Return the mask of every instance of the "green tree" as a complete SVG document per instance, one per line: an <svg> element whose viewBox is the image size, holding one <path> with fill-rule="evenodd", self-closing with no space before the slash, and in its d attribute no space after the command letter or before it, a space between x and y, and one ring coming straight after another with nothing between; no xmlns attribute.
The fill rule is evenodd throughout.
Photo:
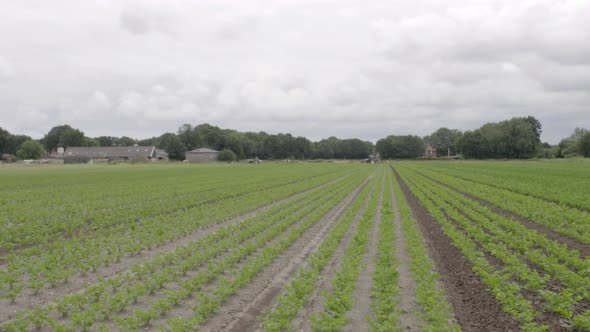
<svg viewBox="0 0 590 332"><path fill-rule="evenodd" d="M90 147L99 147L100 145L100 143L95 139L84 136L81 143L81 146Z"/></svg>
<svg viewBox="0 0 590 332"><path fill-rule="evenodd" d="M26 140L20 147L16 152L17 157L22 160L29 159L37 159L41 157L45 152L43 145L38 142L34 140Z"/></svg>
<svg viewBox="0 0 590 332"><path fill-rule="evenodd" d="M192 150L203 146L204 142L201 131L196 127L194 127L189 124L183 124L178 130L178 135L181 140L188 150Z"/></svg>
<svg viewBox="0 0 590 332"><path fill-rule="evenodd" d="M232 150L228 149L224 149L222 150L221 150L218 156L218 160L221 161L236 161L236 155Z"/></svg>
<svg viewBox="0 0 590 332"><path fill-rule="evenodd" d="M185 146L177 135L173 133L165 133L157 139L157 147L166 151L170 160L185 160L185 153L187 150Z"/></svg>
<svg viewBox="0 0 590 332"><path fill-rule="evenodd" d="M580 139L578 143L578 147L579 153L585 157L590 157L590 132L586 132Z"/></svg>
<svg viewBox="0 0 590 332"><path fill-rule="evenodd" d="M458 145L461 151L466 158L516 158L521 159L532 158L536 156L538 149L542 146L540 141L541 125L539 121L533 117L530 116L525 118L514 118L496 123L486 123L480 128L472 132L466 132L461 139L458 140Z"/></svg>
<svg viewBox="0 0 590 332"><path fill-rule="evenodd" d="M4 129L0 127L0 154L6 154L15 155L20 146L26 141L31 140L31 137L24 135L14 135Z"/></svg>
<svg viewBox="0 0 590 332"><path fill-rule="evenodd" d="M114 146L116 137L106 136L99 136L101 137L97 137L94 139L98 142L99 146L104 147Z"/></svg>
<svg viewBox="0 0 590 332"><path fill-rule="evenodd" d="M116 140L117 145L122 146L134 146L136 143L137 145L137 140L127 136L122 136Z"/></svg>
<svg viewBox="0 0 590 332"><path fill-rule="evenodd" d="M478 159L483 158L484 139L479 129L474 131L466 131L463 135L458 141L458 148L459 150L465 158L471 158Z"/></svg>
<svg viewBox="0 0 590 332"><path fill-rule="evenodd" d="M449 155L449 156L457 154L457 146L458 142L462 135L461 131L454 129L450 129L443 127L437 130L430 135L424 138L425 143L427 143L437 150L439 156Z"/></svg>
<svg viewBox="0 0 590 332"><path fill-rule="evenodd" d="M229 133L225 136L224 143L224 149L227 149L233 152L234 152L237 157L242 159L245 158L243 149L242 144L243 139L241 134L235 131Z"/></svg>
<svg viewBox="0 0 590 332"><path fill-rule="evenodd" d="M570 136L569 138L574 139L572 140L578 141L584 137L584 135L585 135L590 132L590 130L584 128L576 127L573 132Z"/></svg>
<svg viewBox="0 0 590 332"><path fill-rule="evenodd" d="M1 127L0 128L0 154L7 153L8 142L10 138L12 135L6 130Z"/></svg>
<svg viewBox="0 0 590 332"><path fill-rule="evenodd" d="M75 129L70 126L66 124L66 125L55 126L46 134L42 140L45 146L46 150L50 151L58 147L62 147L66 148L72 146L83 146L84 140L84 133L77 129Z"/></svg>
<svg viewBox="0 0 590 332"><path fill-rule="evenodd" d="M376 149L384 159L401 159L416 158L423 155L425 147L423 140L419 137L410 135L402 136L397 136L391 135L378 141L376 145Z"/></svg>

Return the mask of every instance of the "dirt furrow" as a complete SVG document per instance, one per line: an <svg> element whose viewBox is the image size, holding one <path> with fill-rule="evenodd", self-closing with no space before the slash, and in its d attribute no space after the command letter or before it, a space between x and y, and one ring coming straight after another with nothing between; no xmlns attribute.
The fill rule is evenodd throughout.
<svg viewBox="0 0 590 332"><path fill-rule="evenodd" d="M398 270L398 283L400 290L400 301L399 306L401 314L400 317L400 325L404 330L415 331L420 331L419 326L424 323L423 319L418 315L420 308L416 302L416 283L413 277L410 269L411 259L408 254L407 249L407 244L399 210L397 199L393 190L391 196L394 213L395 237L396 259L398 263L397 272Z"/></svg>
<svg viewBox="0 0 590 332"><path fill-rule="evenodd" d="M84 292L85 285L91 285L95 283L100 279L108 278L124 272L136 264L152 259L158 255L174 251L178 247L189 244L217 231L221 228L227 225L240 223L268 210L277 205L283 204L293 200L341 180L351 175L348 174L326 183L263 206L244 214L220 222L203 229L200 229L185 237L171 241L153 249L144 251L136 255L122 257L120 262L98 268L95 272L84 275L77 275L70 278L68 282L52 288L46 287L40 290L37 294L33 294L32 290L24 290L22 295L18 298L15 304L10 304L7 299L0 299L0 323L13 319L17 313L30 308L36 305L43 305L50 304L61 297Z"/></svg>
<svg viewBox="0 0 590 332"><path fill-rule="evenodd" d="M260 273L249 284L228 300L202 328L202 330L213 331L254 331L258 329L260 324L258 316L271 307L275 299L286 285L290 282L292 275L300 266L304 265L307 259L317 250L325 235L335 222L342 216L345 211L372 177L372 174L358 187L348 195L345 199L326 214L299 239Z"/></svg>
<svg viewBox="0 0 590 332"><path fill-rule="evenodd" d="M352 332L360 332L369 331L369 319L373 319L371 306L372 298L373 276L376 270L376 264L375 260L377 256L379 237L379 226L382 221L381 208L384 198L384 188L380 193L379 200L371 231L368 245L368 249L363 258L363 261L365 265L361 272L353 295L356 300L352 308L347 315L348 323L342 330Z"/></svg>
<svg viewBox="0 0 590 332"><path fill-rule="evenodd" d="M501 305L495 298L477 274L472 271L472 265L452 243L450 239L446 236L438 223L420 203L418 199L413 195L407 185L394 169L395 175L413 212L413 216L418 223L430 253L431 258L434 262L448 301L452 306L457 322L461 327L463 331L469 332L490 331L506 332L511 331L521 331L517 321L507 313L503 311Z"/></svg>
<svg viewBox="0 0 590 332"><path fill-rule="evenodd" d="M312 331L311 318L313 314L323 311L325 298L322 293L332 293L332 279L340 267L344 257L344 253L355 235L361 218L368 206L370 200L373 194L371 192L366 199L362 207L358 212L353 222L343 238L330 262L324 268L319 277L315 285L315 290L307 304L299 311L297 317L293 320L292 325L293 329L297 331Z"/></svg>

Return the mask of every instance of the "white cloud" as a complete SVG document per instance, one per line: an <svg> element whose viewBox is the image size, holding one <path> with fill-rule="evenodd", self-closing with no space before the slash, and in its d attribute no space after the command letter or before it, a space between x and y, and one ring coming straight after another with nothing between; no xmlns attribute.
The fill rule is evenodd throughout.
<svg viewBox="0 0 590 332"><path fill-rule="evenodd" d="M0 78L5 77L9 77L13 75L13 66L8 61L8 60L1 56L0 57Z"/></svg>

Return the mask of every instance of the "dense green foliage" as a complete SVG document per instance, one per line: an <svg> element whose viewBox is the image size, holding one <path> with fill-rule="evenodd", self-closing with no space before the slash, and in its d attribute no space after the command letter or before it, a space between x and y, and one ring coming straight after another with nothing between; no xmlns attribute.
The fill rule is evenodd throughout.
<svg viewBox="0 0 590 332"><path fill-rule="evenodd" d="M462 154L465 158L484 159L502 158L513 159L525 159L534 157L541 143L540 139L541 129L540 121L530 116L525 118L514 118L496 123L487 123L477 130L465 132L457 143Z"/></svg>
<svg viewBox="0 0 590 332"><path fill-rule="evenodd" d="M6 154L15 155L19 147L26 141L30 140L31 138L27 136L23 135L14 135L4 129L0 127L0 154Z"/></svg>
<svg viewBox="0 0 590 332"><path fill-rule="evenodd" d="M236 161L236 155L232 150L226 149L222 149L224 150L221 150L218 156L218 160L221 161L227 161L231 162L232 161Z"/></svg>
<svg viewBox="0 0 590 332"><path fill-rule="evenodd" d="M185 146L179 137L173 133L166 133L159 137L156 145L157 147L165 150L168 154L168 158L171 160L185 160L185 153L187 150Z"/></svg>
<svg viewBox="0 0 590 332"><path fill-rule="evenodd" d="M202 124L195 126L184 124L179 129L177 135L186 151L204 147L208 147L220 151L227 148L236 154L236 159L254 158L267 159L356 159L367 158L373 147L372 143L355 139L340 139L333 137L316 142L312 142L304 137L296 137L289 134L270 134L263 132L256 133L252 132L242 132L221 128L207 124ZM138 142L140 144L155 145L168 151L166 144L162 144L162 136Z"/></svg>
<svg viewBox="0 0 590 332"><path fill-rule="evenodd" d="M493 123L486 123L481 128L463 133L459 130L442 127L422 138L411 135L390 135L377 141L376 145L368 141L353 138L349 139L342 139L331 137L314 142L304 137L297 137L287 133L271 134L264 132L244 132L228 129L223 129L206 123L197 125L183 124L176 133L165 133L160 136L140 140L125 136L120 137L104 136L93 138L86 137L83 132L68 125L55 126L40 141L50 153L57 147L80 146L129 146L137 144L143 146L155 146L166 151L172 160L184 160L186 151L204 147L220 150L227 149L235 153L237 160L248 158L272 159L366 159L376 150L384 159L411 159L423 156L426 144L432 145L437 151L439 157L462 155L469 159L518 159L590 156L590 139L583 135L588 131L577 127L571 136L562 140L559 145L541 144L540 135L542 131L541 123L535 117L529 116ZM31 138L25 136L13 135L0 128L0 154L14 154L23 142Z"/></svg>
<svg viewBox="0 0 590 332"><path fill-rule="evenodd" d="M104 136L100 136L95 138L99 146L105 147L112 146L133 146L134 144L138 144L138 140L126 136L120 137Z"/></svg>
<svg viewBox="0 0 590 332"><path fill-rule="evenodd" d="M462 136L462 132L456 129L450 129L443 127L437 130L430 135L424 137L425 143L429 144L437 150L439 156L455 156L458 152L457 146Z"/></svg>
<svg viewBox="0 0 590 332"><path fill-rule="evenodd" d="M575 128L575 129L570 136L561 140L558 146L557 157L570 157L583 156L588 157L589 155L584 153L587 152L589 148L588 147L590 143L588 136L590 133L590 131L584 128Z"/></svg>
<svg viewBox="0 0 590 332"><path fill-rule="evenodd" d="M66 148L72 146L97 146L96 142L92 141L85 137L83 132L78 129L73 128L67 124L65 125L55 126L43 137L42 141L47 151L51 151L59 147Z"/></svg>
<svg viewBox="0 0 590 332"><path fill-rule="evenodd" d="M423 141L420 137L411 135L403 136L394 136L392 135L380 140L376 142L376 149L384 159L411 159L423 156L425 146Z"/></svg>
<svg viewBox="0 0 590 332"><path fill-rule="evenodd" d="M37 159L41 157L45 152L44 147L38 142L33 140L29 140L24 142L16 152L16 156L20 159Z"/></svg>
<svg viewBox="0 0 590 332"><path fill-rule="evenodd" d="M578 148L581 155L585 157L590 157L590 132L589 132L584 135L581 138L578 144Z"/></svg>

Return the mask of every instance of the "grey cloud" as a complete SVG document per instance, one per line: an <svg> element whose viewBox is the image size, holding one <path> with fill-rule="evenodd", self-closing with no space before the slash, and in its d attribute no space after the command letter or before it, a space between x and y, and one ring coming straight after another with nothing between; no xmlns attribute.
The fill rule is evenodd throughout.
<svg viewBox="0 0 590 332"><path fill-rule="evenodd" d="M85 3L56 0L30 9L16 2L4 5L0 17L0 30L16 32L4 38L0 48L0 127L40 138L53 124L69 123L92 135L126 135L145 137L176 130L180 124L206 122L237 129L290 133L318 138L333 136L375 139L394 133L427 134L442 126L471 130L483 123L528 114L539 117L545 126L543 139L555 143L577 126L590 126L590 94L590 5L587 1L509 0L446 1L422 0L411 2L377 0L367 3L360 0L325 1L319 0L264 2L158 0ZM42 29L30 23L31 16L42 23Z"/></svg>
<svg viewBox="0 0 590 332"><path fill-rule="evenodd" d="M121 15L121 23L122 27L135 34L144 34L149 33L151 29L149 20L143 15L136 10L126 9Z"/></svg>
<svg viewBox="0 0 590 332"><path fill-rule="evenodd" d="M124 7L121 12L120 17L120 24L122 28L134 34L141 35L149 34L151 32L155 31L167 34L172 34L175 32L176 26L182 18L181 14L175 11L177 9L173 6L167 6L160 8L150 6L146 3L137 3L137 4Z"/></svg>

